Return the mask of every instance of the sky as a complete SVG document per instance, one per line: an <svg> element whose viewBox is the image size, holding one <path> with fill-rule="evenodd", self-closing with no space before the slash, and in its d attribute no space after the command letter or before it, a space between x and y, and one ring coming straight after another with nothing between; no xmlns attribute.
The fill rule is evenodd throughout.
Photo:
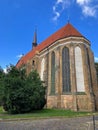
<svg viewBox="0 0 98 130"><path fill-rule="evenodd" d="M0 0L0 66L4 69L10 64L16 65L16 64L22 55L24 55L32 49L32 43L35 29L37 29L37 38L38 44L40 43L48 37L59 29L64 26L70 21L71 24L84 36L91 41L91 48L94 53L95 60L98 62L98 10L98 0Z"/></svg>

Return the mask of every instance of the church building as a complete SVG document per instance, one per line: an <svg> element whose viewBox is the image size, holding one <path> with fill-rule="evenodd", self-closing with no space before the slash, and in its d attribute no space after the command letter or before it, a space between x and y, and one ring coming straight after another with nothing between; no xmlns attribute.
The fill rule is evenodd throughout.
<svg viewBox="0 0 98 130"><path fill-rule="evenodd" d="M96 73L94 63L94 58L93 53L90 47L91 46L90 41L86 38L69 23L67 23L67 24L56 32L54 33L41 43L37 45L37 35L35 31L34 38L32 45L32 50L25 55L20 59L16 65L17 68L25 68L28 75L33 69L36 69L39 74L41 79L44 83L46 88L46 98L47 102L46 107L49 108L53 108L68 109L76 111L93 111L98 110L98 90Z"/></svg>

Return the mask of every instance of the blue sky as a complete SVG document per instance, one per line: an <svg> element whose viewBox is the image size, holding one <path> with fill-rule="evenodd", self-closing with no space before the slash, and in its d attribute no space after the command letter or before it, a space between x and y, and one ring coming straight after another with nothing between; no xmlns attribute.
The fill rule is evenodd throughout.
<svg viewBox="0 0 98 130"><path fill-rule="evenodd" d="M4 68L11 63L15 65L19 59L19 57L23 54L25 54L32 49L32 44L35 27L37 27L37 35L38 43L40 43L49 36L63 26L67 24L68 19L69 19L71 24L88 39L89 39L91 43L91 47L94 53L94 55L97 61L98 61L98 50L97 52L98 44L98 0L0 0L0 65L3 69Z"/></svg>

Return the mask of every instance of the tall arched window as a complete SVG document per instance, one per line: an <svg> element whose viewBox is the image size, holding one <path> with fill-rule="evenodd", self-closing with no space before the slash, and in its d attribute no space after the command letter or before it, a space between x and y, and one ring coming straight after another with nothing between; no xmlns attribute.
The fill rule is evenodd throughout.
<svg viewBox="0 0 98 130"><path fill-rule="evenodd" d="M70 78L70 63L69 50L67 47L64 47L62 51L62 83L63 87L62 85L62 91L65 92L71 92Z"/></svg>
<svg viewBox="0 0 98 130"><path fill-rule="evenodd" d="M77 88L77 92L84 92L85 91L84 84L84 80L83 67L82 57L81 48L77 46L75 49L75 62L76 74L76 78Z"/></svg>
<svg viewBox="0 0 98 130"><path fill-rule="evenodd" d="M55 54L56 53L52 52L51 57L51 94L55 94Z"/></svg>
<svg viewBox="0 0 98 130"><path fill-rule="evenodd" d="M43 58L41 62L41 72L40 76L42 81L44 80L44 75L45 63L45 59Z"/></svg>

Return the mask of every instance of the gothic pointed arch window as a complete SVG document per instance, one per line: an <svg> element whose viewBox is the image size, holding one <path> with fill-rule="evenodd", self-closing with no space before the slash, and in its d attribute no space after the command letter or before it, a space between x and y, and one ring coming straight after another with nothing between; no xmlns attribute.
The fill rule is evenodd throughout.
<svg viewBox="0 0 98 130"><path fill-rule="evenodd" d="M43 82L44 80L44 75L45 63L45 59L43 58L41 62L41 70L40 77Z"/></svg>
<svg viewBox="0 0 98 130"><path fill-rule="evenodd" d="M51 94L55 94L55 53L53 51L51 54Z"/></svg>
<svg viewBox="0 0 98 130"><path fill-rule="evenodd" d="M70 78L70 59L69 52L69 48L65 47L64 47L62 51L62 92L66 93L67 92L71 92Z"/></svg>
<svg viewBox="0 0 98 130"><path fill-rule="evenodd" d="M76 76L76 80L77 88L77 92L84 92L85 91L84 84L84 79L83 68L82 55L81 49L78 45L76 48L75 46L75 62Z"/></svg>

